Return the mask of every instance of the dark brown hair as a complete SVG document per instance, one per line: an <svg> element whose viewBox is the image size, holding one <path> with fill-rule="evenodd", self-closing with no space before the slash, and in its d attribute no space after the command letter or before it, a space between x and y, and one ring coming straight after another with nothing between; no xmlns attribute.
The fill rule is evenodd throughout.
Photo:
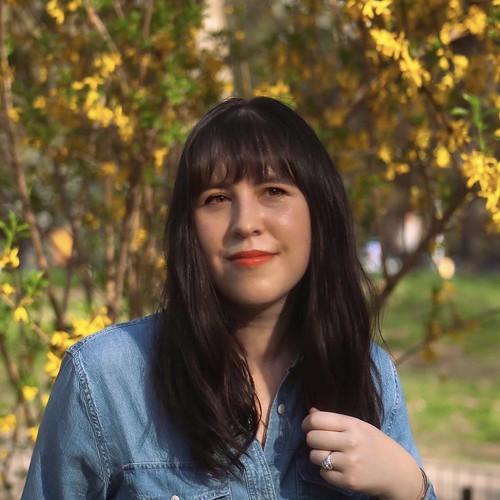
<svg viewBox="0 0 500 500"><path fill-rule="evenodd" d="M343 183L325 149L312 129L300 116L284 104L271 98L258 97L248 100L234 98L224 101L208 112L193 129L186 142L179 164L165 231L165 249L168 269L157 331L153 372L155 390L162 406L186 434L197 462L211 473L217 474L233 465L242 468L240 457L255 437L259 420L259 409L256 405L254 387L242 349L236 340L223 303L209 276L195 231L193 208L194 201L207 185L215 168L223 168L236 181L244 176L263 177L269 169L294 181L306 198L310 210L312 239L310 263L305 275L297 286L292 322L296 327L302 358L300 373L302 378L304 410L311 405L323 410L341 412L380 426L381 397L377 389L378 374L370 353L374 320L366 294L369 287L357 256L350 208Z"/></svg>

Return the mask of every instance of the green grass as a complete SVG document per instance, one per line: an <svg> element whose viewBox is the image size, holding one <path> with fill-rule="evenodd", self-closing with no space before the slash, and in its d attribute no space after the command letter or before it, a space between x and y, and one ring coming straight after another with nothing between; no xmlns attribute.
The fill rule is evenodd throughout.
<svg viewBox="0 0 500 500"><path fill-rule="evenodd" d="M405 390L410 417L416 441L424 455L442 458L499 462L500 455L500 275L458 275L452 281L455 290L440 304L437 316L441 327L462 323L469 324L469 328L444 337L436 345L436 359L429 363L419 352L398 367ZM389 300L382 324L382 332L389 348L396 358L422 340L432 309L431 291L433 286L440 286L440 279L430 272L418 272L405 277ZM470 328L472 319L475 327Z"/></svg>

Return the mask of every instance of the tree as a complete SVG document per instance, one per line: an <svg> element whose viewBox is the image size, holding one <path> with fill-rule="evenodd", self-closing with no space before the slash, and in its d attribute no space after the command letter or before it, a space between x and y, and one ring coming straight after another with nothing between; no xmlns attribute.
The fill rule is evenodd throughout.
<svg viewBox="0 0 500 500"><path fill-rule="evenodd" d="M227 38L238 92L265 93L283 97L296 104L316 129L344 176L363 232L361 239L375 238L380 242L382 274L379 280L378 307L382 307L400 280L427 255L432 255L437 265L441 263L449 233L460 230L463 215L479 198L485 207L480 220L498 241L500 222L500 165L493 155L498 133L492 134L497 107L498 60L494 48L497 42L495 1L472 2L453 0L416 1L366 0L293 0L280 2L259 2L261 16L256 20L255 11L238 2L229 2ZM409 220L418 221L422 228L417 240L406 245L405 228ZM431 324L425 342L428 348L443 331ZM395 255L401 260L400 266L392 270L388 264Z"/></svg>
<svg viewBox="0 0 500 500"><path fill-rule="evenodd" d="M179 2L173 0L124 2L109 0L0 1L0 133L1 179L0 314L1 318L0 351L13 397L12 402L1 402L0 426L12 439L5 456L10 457L18 440L23 441L22 422L36 434L36 424L43 407L45 383L37 378L36 352L47 351L46 370L52 379L57 372L64 349L83 336L119 319L140 316L155 309L164 266L161 250L161 235L179 149L191 124L220 96L224 82L217 77L221 64L214 47L200 47L198 40L203 32L204 4L195 0ZM76 315L82 287L85 294L83 318ZM46 296L52 313L46 318ZM65 264L57 267L56 257ZM30 265L31 250L35 256Z"/></svg>

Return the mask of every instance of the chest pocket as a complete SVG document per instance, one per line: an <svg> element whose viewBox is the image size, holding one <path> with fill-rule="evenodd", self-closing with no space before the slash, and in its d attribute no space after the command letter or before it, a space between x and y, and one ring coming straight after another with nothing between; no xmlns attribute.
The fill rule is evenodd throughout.
<svg viewBox="0 0 500 500"><path fill-rule="evenodd" d="M369 500L367 496L330 484L321 477L319 467L311 463L307 456L300 456L297 460L297 491L299 500L339 500L343 499L358 500Z"/></svg>
<svg viewBox="0 0 500 500"><path fill-rule="evenodd" d="M149 462L145 463L135 463L126 465L123 470L126 483L132 498L142 500L146 499L179 500L227 500L231 498L228 480L219 480L215 479L191 465L183 463Z"/></svg>

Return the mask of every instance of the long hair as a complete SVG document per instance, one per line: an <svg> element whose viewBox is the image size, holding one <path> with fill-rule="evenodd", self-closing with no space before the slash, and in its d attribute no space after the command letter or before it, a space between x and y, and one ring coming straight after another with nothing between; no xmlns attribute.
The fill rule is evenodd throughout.
<svg viewBox="0 0 500 500"><path fill-rule="evenodd" d="M209 183L215 169L222 169L234 182L244 177L263 178L269 170L292 180L305 196L310 212L312 241L309 265L303 278L296 287L292 321L296 328L302 359L300 366L304 407L314 406L320 409L348 414L380 427L381 397L377 389L377 371L370 354L374 320L367 294L369 287L357 256L350 205L341 178L316 134L300 116L284 104L270 98L258 97L248 100L233 98L222 102L201 119L189 135L180 159L166 224L164 241L167 264L167 273L154 352L153 381L157 396L162 406L186 434L197 462L211 473L217 475L234 465L242 469L240 458L255 437L260 417L253 384L242 348L233 335L233 329L222 300L210 278L196 234L194 220L194 202Z"/></svg>

